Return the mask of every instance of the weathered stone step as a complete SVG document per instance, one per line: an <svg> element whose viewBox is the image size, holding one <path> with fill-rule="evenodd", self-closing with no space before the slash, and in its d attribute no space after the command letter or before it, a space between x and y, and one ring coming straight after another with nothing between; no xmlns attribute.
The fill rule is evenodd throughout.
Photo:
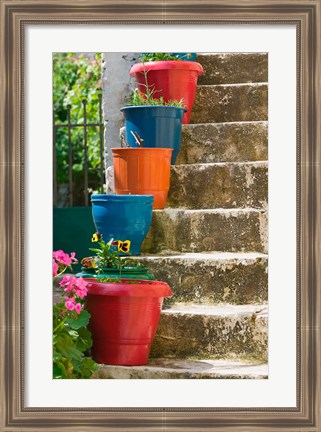
<svg viewBox="0 0 321 432"><path fill-rule="evenodd" d="M221 162L231 162L254 161L268 160L268 122L243 122L196 124L190 124L182 125L182 131L181 148L175 163L177 164L210 163Z"/></svg>
<svg viewBox="0 0 321 432"><path fill-rule="evenodd" d="M217 306L207 305L175 305L167 310L163 310L151 351L151 358L163 357L168 358L187 358L191 356L201 359L210 356L225 358L231 355L242 356L249 356L260 360L267 361L268 329L267 305L221 305Z"/></svg>
<svg viewBox="0 0 321 432"><path fill-rule="evenodd" d="M253 83L268 82L268 53L205 53L197 55L197 61L204 67L204 75L199 77L198 82L201 85L225 84L242 83Z"/></svg>
<svg viewBox="0 0 321 432"><path fill-rule="evenodd" d="M268 275L267 271L268 261L267 255L256 253L189 253L176 255L160 255L142 256L140 260L158 280L166 281L171 287L173 294L165 304L179 302L209 303L248 304L258 304L268 301Z"/></svg>
<svg viewBox="0 0 321 432"><path fill-rule="evenodd" d="M240 208L244 207L261 208L267 208L268 186L268 162L263 161L261 162L235 162L207 164L198 164L176 165L171 167L170 188L166 204L167 207L178 208L199 209L206 208Z"/></svg>
<svg viewBox="0 0 321 432"><path fill-rule="evenodd" d="M99 367L92 377L94 379L268 379L268 367L267 363L250 361L214 360L210 359L202 360L193 360L167 359L160 358L149 360L147 365L141 366L125 366L99 365Z"/></svg>
<svg viewBox="0 0 321 432"><path fill-rule="evenodd" d="M190 123L212 123L229 122L252 121L264 121L268 120L268 88L267 84L259 83L253 84L212 85L198 86L195 100L191 115L191 119Z"/></svg>
<svg viewBox="0 0 321 432"><path fill-rule="evenodd" d="M255 121L251 122L234 122L224 123L186 124L182 126L181 148L176 160L176 165L181 164L228 162L262 161L268 159L268 122L262 121ZM125 140L125 128L120 128L120 140L123 144Z"/></svg>
<svg viewBox="0 0 321 432"><path fill-rule="evenodd" d="M268 244L267 239L267 215L265 211L256 209L227 209L193 210L166 209L162 210L154 210L151 225L148 233L143 243L141 250L144 253L149 253L196 252L210 252L214 251L237 252L249 252L253 251L266 253Z"/></svg>

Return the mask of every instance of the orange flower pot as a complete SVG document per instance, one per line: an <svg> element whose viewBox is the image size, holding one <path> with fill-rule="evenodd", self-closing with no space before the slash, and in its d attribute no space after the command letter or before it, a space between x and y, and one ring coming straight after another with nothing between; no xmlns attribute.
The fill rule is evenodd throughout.
<svg viewBox="0 0 321 432"><path fill-rule="evenodd" d="M164 209L170 184L170 163L173 149L167 148L113 148L112 151L114 163L114 176L115 190L116 194L154 195L153 209Z"/></svg>

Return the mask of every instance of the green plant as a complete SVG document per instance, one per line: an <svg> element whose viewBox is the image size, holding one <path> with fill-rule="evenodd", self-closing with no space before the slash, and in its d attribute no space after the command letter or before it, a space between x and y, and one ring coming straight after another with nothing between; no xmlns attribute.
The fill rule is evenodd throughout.
<svg viewBox="0 0 321 432"><path fill-rule="evenodd" d="M154 92L147 86L146 95L143 95L137 88L133 90L131 94L130 99L129 105L134 106L171 106L182 107L183 105L183 98L179 101L172 100L165 102L163 97L157 98L153 96Z"/></svg>
<svg viewBox="0 0 321 432"><path fill-rule="evenodd" d="M53 53L53 98L54 124L65 125L67 127L55 127L55 135L57 174L57 183L62 184L68 182L68 109L70 116L70 124L84 124L84 100L87 100L86 109L87 123L99 123L99 111L100 97L102 93L101 86L101 54L94 54L90 56L74 53ZM84 146L84 132L82 127L72 127L70 133L73 156L73 173L74 191L79 190L79 199L83 198ZM89 187L95 190L100 183L99 169L100 165L100 131L98 126L87 127L87 134ZM83 203L75 201L75 205L80 205Z"/></svg>
<svg viewBox="0 0 321 432"><path fill-rule="evenodd" d="M85 355L86 351L92 346L92 341L91 334L87 327L91 315L84 309L84 299L87 294L87 288L88 284L84 279L76 277L72 275L64 275L59 284L63 289L63 300L53 306L53 378L58 379L89 378L98 366L90 357ZM72 265L77 262L74 252L69 255L60 250L53 252L53 278L57 280L68 268L72 270Z"/></svg>
<svg viewBox="0 0 321 432"><path fill-rule="evenodd" d="M137 267L144 268L143 264L140 263L132 258L120 256L119 253L130 253L130 240L126 240L124 241L111 239L107 243L102 239L102 235L98 233L95 233L92 238L92 242L96 242L100 248L89 248L90 251L95 252L96 255L92 257L86 257L81 260L81 264L86 268L94 268L97 274L102 273L104 269L118 269L121 276L121 270L126 267Z"/></svg>
<svg viewBox="0 0 321 432"><path fill-rule="evenodd" d="M192 56L188 53L184 55L178 55L180 54L173 55L170 53L145 53L141 56L140 61L143 62L156 61L175 60L181 60L185 58L189 58Z"/></svg>

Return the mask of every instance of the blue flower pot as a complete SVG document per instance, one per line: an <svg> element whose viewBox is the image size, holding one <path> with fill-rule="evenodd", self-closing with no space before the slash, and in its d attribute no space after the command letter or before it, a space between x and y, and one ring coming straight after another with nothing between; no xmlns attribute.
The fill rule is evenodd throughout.
<svg viewBox="0 0 321 432"><path fill-rule="evenodd" d="M183 115L187 110L181 107L161 106L130 106L120 108L125 118L125 127L126 141L130 147L139 147L131 131L135 132L143 139L142 146L156 148L169 148L173 149L171 160L171 164L175 164L177 156L180 151L182 123Z"/></svg>
<svg viewBox="0 0 321 432"><path fill-rule="evenodd" d="M140 255L140 248L142 243L148 232L152 218L152 207L154 199L153 195L127 195L105 194L94 194L91 196L93 220L97 231L102 234L104 242L108 242L110 239L119 240L131 240L130 255ZM129 254L122 254L127 256Z"/></svg>
<svg viewBox="0 0 321 432"><path fill-rule="evenodd" d="M181 60L188 61L196 61L196 53L170 53L174 56L179 56L177 57Z"/></svg>

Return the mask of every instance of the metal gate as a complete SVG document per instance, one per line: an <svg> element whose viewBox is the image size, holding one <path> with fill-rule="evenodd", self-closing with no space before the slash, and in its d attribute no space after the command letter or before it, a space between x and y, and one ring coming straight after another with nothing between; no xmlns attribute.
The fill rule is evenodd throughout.
<svg viewBox="0 0 321 432"><path fill-rule="evenodd" d="M87 99L82 101L84 113L83 119L84 119L83 123L72 123L70 114L71 110L71 106L67 105L67 123L55 123L55 112L53 112L53 204L55 208L58 204L58 193L57 172L57 130L61 128L65 129L67 137L68 147L68 195L66 206L73 207L75 204L75 193L73 177L73 153L72 130L74 128L82 128L83 132L84 167L83 178L83 199L81 203L77 203L77 205L88 206L90 202L90 193L88 185L89 170L93 171L97 171L97 175L98 181L95 187L101 194L103 192L105 181L104 158L104 127L102 111L102 95L99 93L99 110L97 114L97 122L87 123ZM88 158L88 151L90 144L88 141L88 128L92 128L94 127L99 129L100 164L98 168L89 167Z"/></svg>

